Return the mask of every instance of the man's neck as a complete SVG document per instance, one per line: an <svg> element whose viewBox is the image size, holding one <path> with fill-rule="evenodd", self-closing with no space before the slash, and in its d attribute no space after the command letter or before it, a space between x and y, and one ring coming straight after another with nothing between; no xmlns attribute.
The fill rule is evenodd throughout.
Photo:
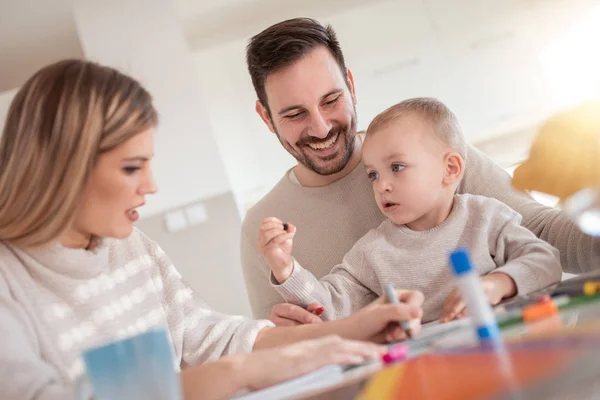
<svg viewBox="0 0 600 400"><path fill-rule="evenodd" d="M326 186L335 182L350 174L355 167L361 162L361 140L357 137L356 137L353 151L347 164L342 170L334 174L328 175L321 175L299 163L294 169L294 174L300 185L307 187L317 187Z"/></svg>

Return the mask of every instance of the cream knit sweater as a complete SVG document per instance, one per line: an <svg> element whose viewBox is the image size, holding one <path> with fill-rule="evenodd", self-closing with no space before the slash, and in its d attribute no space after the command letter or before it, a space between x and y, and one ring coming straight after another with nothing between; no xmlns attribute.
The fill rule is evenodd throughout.
<svg viewBox="0 0 600 400"><path fill-rule="evenodd" d="M298 263L294 263L293 274L281 285L271 276L271 285L289 302L305 306L316 301L325 307L324 320L346 317L359 310L384 293L384 285L392 283L394 287L418 290L424 293L423 323L439 319L445 300L454 288L454 279L448 261L449 254L458 247L468 248L475 268L481 276L494 272L501 272L510 276L516 283L518 294L526 294L546 287L559 281L562 273L557 250L520 225L521 216L498 200L466 194L455 196L452 212L443 223L427 231L414 231L405 226L397 226L387 219L378 227L370 231L355 244L340 264L334 267L329 274L318 280Z"/></svg>
<svg viewBox="0 0 600 400"><path fill-rule="evenodd" d="M178 368L213 360L230 353L251 351L258 331L266 326L273 326L269 321L254 321L239 317L220 314L208 307L183 280L162 250L136 229L129 238L122 240L106 239L93 251L65 248L57 244L45 249L23 250L0 241L0 398L7 400L73 399L72 381L83 373L84 367L80 356L83 349L106 342L138 333L157 325L167 326L173 346L174 364Z"/></svg>

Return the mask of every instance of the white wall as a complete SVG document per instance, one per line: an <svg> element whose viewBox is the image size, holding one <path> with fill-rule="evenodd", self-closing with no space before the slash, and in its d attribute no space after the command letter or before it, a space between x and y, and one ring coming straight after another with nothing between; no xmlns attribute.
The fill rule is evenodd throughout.
<svg viewBox="0 0 600 400"><path fill-rule="evenodd" d="M221 153L224 165L241 213L243 212L245 202L258 199L253 194L261 196L280 179L284 170L294 165L295 159L282 149L277 137L269 131L254 110L256 98L246 67L244 51L246 40L239 40L229 44L195 54L195 60L202 90L211 99L207 104L212 130Z"/></svg>
<svg viewBox="0 0 600 400"><path fill-rule="evenodd" d="M174 252L170 257L178 262L176 266L185 279L197 290L202 298L215 308L248 315L249 309L239 262L239 245L235 243L239 237L241 221L232 198L231 187L212 132L206 107L206 97L199 88L194 62L184 37L183 28L176 17L172 2L167 0L76 0L74 13L81 44L87 58L121 70L139 80L152 95L159 114L160 121L155 137L155 157L152 164L159 192L146 198L147 204L140 210L143 218L139 226ZM199 225L174 233L168 233L160 213L203 200L207 206L207 220ZM212 241L218 241L222 246L211 245ZM223 248L227 248L227 256L223 255ZM219 202L218 207L211 204Z"/></svg>
<svg viewBox="0 0 600 400"><path fill-rule="evenodd" d="M423 1L403 0L376 3L327 16L311 15L319 20L332 23L341 41L348 66L353 70L357 87L359 128L365 128L372 117L395 102L414 96L436 96L450 106L458 116L468 139L475 143L506 133L532 127L564 104L552 81L544 74L548 69L541 57L547 46L560 39L564 32L598 5L597 1L587 0L573 1L568 0L521 2L510 2L458 0L450 3L445 0L430 1L428 9ZM264 195L294 162L260 120L254 110L255 96L247 70L244 57L247 38L239 38L225 44L195 52L196 67L203 91L210 99L208 107L212 128L240 209ZM571 98L571 104L581 99Z"/></svg>
<svg viewBox="0 0 600 400"><path fill-rule="evenodd" d="M172 208L229 192L231 188L221 162L218 149L211 131L204 97L200 91L192 58L183 34L183 28L176 17L172 2L165 0L108 0L100 2L93 0L76 0L74 12L80 40L86 57L119 69L139 80L151 92L159 113L160 122L155 137L155 156L153 166L159 192L147 199L147 204L141 211L143 216L151 216Z"/></svg>
<svg viewBox="0 0 600 400"><path fill-rule="evenodd" d="M83 54L77 38L72 12L72 0L55 0L49 1L27 0L0 1L0 91L4 91L19 87L38 69L47 64L69 57L81 57Z"/></svg>

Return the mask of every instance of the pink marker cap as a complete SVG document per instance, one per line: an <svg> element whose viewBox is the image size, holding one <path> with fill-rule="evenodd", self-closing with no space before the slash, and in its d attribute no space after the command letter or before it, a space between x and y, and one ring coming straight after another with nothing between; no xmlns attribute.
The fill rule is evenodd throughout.
<svg viewBox="0 0 600 400"><path fill-rule="evenodd" d="M394 362L401 361L407 358L409 353L409 349L407 345L403 344L397 344L385 354L382 357L382 361L386 364L392 363Z"/></svg>

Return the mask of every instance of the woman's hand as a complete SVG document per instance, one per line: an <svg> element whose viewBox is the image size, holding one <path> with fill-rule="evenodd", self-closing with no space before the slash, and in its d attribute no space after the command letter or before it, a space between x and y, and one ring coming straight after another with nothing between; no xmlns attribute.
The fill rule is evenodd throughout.
<svg viewBox="0 0 600 400"><path fill-rule="evenodd" d="M300 376L329 364L358 364L370 359L377 359L387 351L385 347L371 343L342 339L338 336L333 335L320 338L302 341L294 344L254 352L245 355L241 373L248 374L247 387L252 390L256 390Z"/></svg>
<svg viewBox="0 0 600 400"><path fill-rule="evenodd" d="M345 331L354 333L350 336L344 333L343 337L350 337L362 340L369 340L379 343L392 342L406 339L406 334L398 325L398 321L410 321L412 334L417 335L420 331L421 327L422 307L424 297L421 292L412 290L396 290L400 304L392 304L387 302L385 297L381 297L359 311L343 320L347 325Z"/></svg>
<svg viewBox="0 0 600 400"><path fill-rule="evenodd" d="M290 326L265 327L258 333L253 347L255 351L263 349L274 348L308 339L312 339L332 335L338 335L346 339L366 341L381 343L398 341L406 338L406 334L399 326L399 321L410 321L412 334L417 335L421 328L422 306L424 298L422 292L410 290L396 290L398 296L399 304L388 303L384 298L377 299L356 313L348 317L321 323Z"/></svg>

